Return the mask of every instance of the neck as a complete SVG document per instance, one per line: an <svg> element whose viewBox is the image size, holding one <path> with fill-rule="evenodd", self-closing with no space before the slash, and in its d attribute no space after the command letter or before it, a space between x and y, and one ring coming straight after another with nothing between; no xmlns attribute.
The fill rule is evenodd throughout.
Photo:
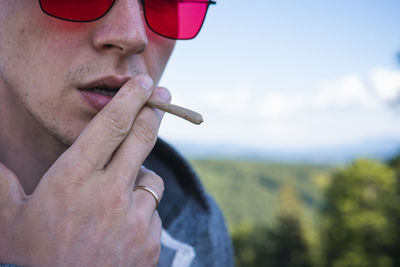
<svg viewBox="0 0 400 267"><path fill-rule="evenodd" d="M39 183L42 177L60 155L64 152L67 147L51 136L29 112L24 107L21 103L15 103L5 90L0 89L0 161L16 174L27 195L31 194Z"/></svg>

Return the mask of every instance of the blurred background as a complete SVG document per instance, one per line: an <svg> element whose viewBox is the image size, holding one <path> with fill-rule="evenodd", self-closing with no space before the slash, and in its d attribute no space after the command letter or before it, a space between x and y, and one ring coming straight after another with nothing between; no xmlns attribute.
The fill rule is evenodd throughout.
<svg viewBox="0 0 400 267"><path fill-rule="evenodd" d="M159 134L191 160L207 188L223 209L235 247L236 266L400 266L400 90L400 0L279 1L258 1L218 0L216 6L211 6L201 33L192 41L179 41L160 84L171 90L174 103L194 109L203 115L205 122L197 127L167 114Z"/></svg>

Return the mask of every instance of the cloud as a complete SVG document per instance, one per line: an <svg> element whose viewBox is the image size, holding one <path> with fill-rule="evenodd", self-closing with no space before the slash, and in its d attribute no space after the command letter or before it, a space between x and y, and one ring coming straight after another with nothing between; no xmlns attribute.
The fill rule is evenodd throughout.
<svg viewBox="0 0 400 267"><path fill-rule="evenodd" d="M258 104L259 109L264 116L271 117L283 115L292 113L302 109L307 105L307 98L303 95L297 94L267 93Z"/></svg>
<svg viewBox="0 0 400 267"><path fill-rule="evenodd" d="M377 68L371 71L371 79L372 87L374 92L381 100L389 102L395 101L399 99L400 95L400 71L391 70L383 68Z"/></svg>
<svg viewBox="0 0 400 267"><path fill-rule="evenodd" d="M229 117L234 116L235 118L251 116L256 110L259 100L259 96L252 87L246 86L242 86L237 88L226 90L204 91L202 92L198 91L190 96L184 93L175 92L174 97L174 102L180 103L199 110L203 110L215 116L220 116Z"/></svg>
<svg viewBox="0 0 400 267"><path fill-rule="evenodd" d="M355 75L350 75L336 81L324 83L319 86L320 88L314 95L311 99L313 103L309 103L315 108L323 109L332 108L347 108L351 107L366 108L373 108L376 104L376 100L367 87L365 83L359 76Z"/></svg>
<svg viewBox="0 0 400 267"><path fill-rule="evenodd" d="M227 116L233 116L237 118L254 118L254 116L261 116L265 118L273 118L285 116L293 116L299 113L312 112L320 112L336 110L355 109L372 110L386 105L388 101L393 101L400 97L400 71L397 71L384 68L375 68L370 73L368 77L363 79L361 75L353 74L345 76L333 81L328 81L320 82L315 85L314 89L307 92L298 91L294 91L282 93L271 90L256 90L250 86L244 86L222 90L199 92L195 96L191 95L190 98L184 94L173 95L179 100L178 103L185 103L189 106L208 111L216 115Z"/></svg>
<svg viewBox="0 0 400 267"><path fill-rule="evenodd" d="M346 141L352 141L394 132L400 132L397 121L396 116L390 116L385 108L388 101L392 101L399 97L400 87L400 71L381 68L376 68L371 70L367 77L356 74L351 74L332 81L317 82L308 92L299 90L283 92L278 92L271 90L257 90L255 86L247 85L223 90L197 91L189 95L185 92L175 92L173 102L198 111L205 117L205 123L200 127L192 127L185 125L184 131L178 131L184 122L171 118L164 130L165 135L181 140L200 140L208 142L224 142L262 147L281 147L310 146L339 143Z"/></svg>
<svg viewBox="0 0 400 267"><path fill-rule="evenodd" d="M387 105L387 102L399 101L400 95L400 71L398 71L382 68L375 68L370 73L367 79L362 79L360 75L353 74L340 78L335 81L320 82L312 92L304 93L266 93L261 104L262 113L267 116L277 116L292 115L297 112L314 111L321 111L347 109L367 109L372 110Z"/></svg>
<svg viewBox="0 0 400 267"><path fill-rule="evenodd" d="M320 111L336 109L355 108L373 108L377 106L377 101L373 95L367 88L364 82L357 75L350 75L337 81L320 83L314 91L306 93L297 92L295 93L266 93L261 104L260 103L262 112L265 116L278 116L293 115L294 113L308 111Z"/></svg>

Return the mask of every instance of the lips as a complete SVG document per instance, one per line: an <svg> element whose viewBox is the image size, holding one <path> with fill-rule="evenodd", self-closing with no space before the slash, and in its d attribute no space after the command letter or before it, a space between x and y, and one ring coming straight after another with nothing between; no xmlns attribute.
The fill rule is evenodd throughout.
<svg viewBox="0 0 400 267"><path fill-rule="evenodd" d="M119 88L100 87L95 87L93 88L88 88L90 89L86 90L94 93L101 94L103 95L112 97L118 92Z"/></svg>
<svg viewBox="0 0 400 267"><path fill-rule="evenodd" d="M102 78L96 80L77 87L83 99L86 103L97 111L99 111L110 102L112 98L118 91L130 78L126 76L124 77L113 76L110 76Z"/></svg>

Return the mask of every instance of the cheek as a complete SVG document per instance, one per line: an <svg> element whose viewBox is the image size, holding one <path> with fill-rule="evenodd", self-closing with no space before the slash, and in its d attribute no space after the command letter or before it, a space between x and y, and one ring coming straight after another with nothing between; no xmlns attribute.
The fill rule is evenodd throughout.
<svg viewBox="0 0 400 267"><path fill-rule="evenodd" d="M147 69L148 72L157 84L160 79L162 74L175 46L175 41L161 37L149 30L147 30L148 39L149 39L148 45L144 53L144 58Z"/></svg>
<svg viewBox="0 0 400 267"><path fill-rule="evenodd" d="M26 9L20 9L21 16L8 18L7 21L1 21L0 30L1 34L0 45L0 67L9 80L17 83L19 88L23 88L29 86L31 90L36 87L33 81L43 80L50 84L56 78L55 75L66 62L62 55L67 53L59 53L67 47L63 41L54 34L49 34L49 32L54 32L48 18L40 13L31 12L35 8L31 8L30 16L25 13ZM39 87L44 86L41 83Z"/></svg>

